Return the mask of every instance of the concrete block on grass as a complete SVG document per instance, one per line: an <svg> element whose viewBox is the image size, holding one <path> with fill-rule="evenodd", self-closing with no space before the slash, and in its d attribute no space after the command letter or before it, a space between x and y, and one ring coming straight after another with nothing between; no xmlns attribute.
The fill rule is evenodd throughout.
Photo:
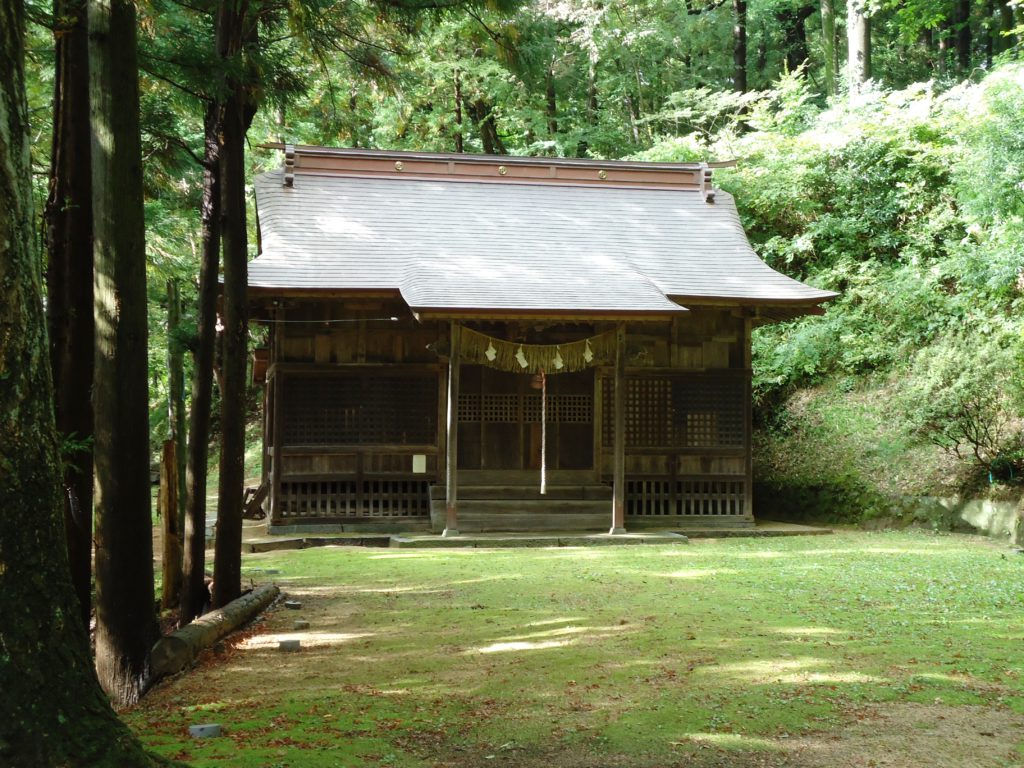
<svg viewBox="0 0 1024 768"><path fill-rule="evenodd" d="M189 735L194 738L208 738L221 736L222 731L221 724L217 723L208 723L189 726Z"/></svg>
<svg viewBox="0 0 1024 768"><path fill-rule="evenodd" d="M278 650L284 652L292 652L299 651L301 647L301 641L298 639L287 639L279 641Z"/></svg>

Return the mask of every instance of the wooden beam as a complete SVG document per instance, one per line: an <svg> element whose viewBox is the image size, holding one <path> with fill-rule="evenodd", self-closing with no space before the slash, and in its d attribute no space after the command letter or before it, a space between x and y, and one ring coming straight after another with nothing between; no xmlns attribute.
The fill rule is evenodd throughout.
<svg viewBox="0 0 1024 768"><path fill-rule="evenodd" d="M449 364L446 431L446 522L442 536L458 535L457 514L457 449L458 427L458 409L461 339L460 326L453 322L451 326L451 344Z"/></svg>
<svg viewBox="0 0 1024 768"><path fill-rule="evenodd" d="M616 340L614 406L614 459L612 524L609 534L618 534L625 533L624 520L625 496L625 398L626 394L625 363L625 324L619 323L616 329Z"/></svg>

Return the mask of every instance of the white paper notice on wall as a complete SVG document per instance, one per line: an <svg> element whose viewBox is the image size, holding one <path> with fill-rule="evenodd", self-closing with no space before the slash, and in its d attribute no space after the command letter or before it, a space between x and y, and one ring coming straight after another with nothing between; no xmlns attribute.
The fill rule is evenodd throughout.
<svg viewBox="0 0 1024 768"><path fill-rule="evenodd" d="M422 454L415 454L412 458L412 473L426 473L426 455Z"/></svg>

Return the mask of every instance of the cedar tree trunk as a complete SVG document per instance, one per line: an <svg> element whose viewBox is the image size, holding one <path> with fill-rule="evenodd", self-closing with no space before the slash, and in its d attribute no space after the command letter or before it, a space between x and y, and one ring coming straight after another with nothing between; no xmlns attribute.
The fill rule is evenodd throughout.
<svg viewBox="0 0 1024 768"><path fill-rule="evenodd" d="M124 0L88 0L94 237L94 279L96 334L95 377L94 381L96 502L96 571L97 595L96 664L101 685L118 705L135 703L146 685L149 651L158 636L154 600L149 456L146 261L145 248L134 3Z"/></svg>
<svg viewBox="0 0 1024 768"><path fill-rule="evenodd" d="M54 117L49 192L45 210L46 238L48 256L46 305L58 435L78 443L78 448L66 456L63 474L65 521L71 577L79 603L83 627L89 628L91 604L93 474L93 413L91 399L94 361L93 274L89 107L88 50L85 0L57 0L53 10L58 26L55 33Z"/></svg>
<svg viewBox="0 0 1024 768"><path fill-rule="evenodd" d="M224 262L223 293L223 352L221 404L221 428L222 434L214 572L213 607L219 608L237 598L241 590L241 540L244 475L246 379L248 342L247 291L247 244L244 146L248 123L251 119L243 83L232 77L227 84L228 93L222 109L221 188L221 232ZM222 3L217 18L217 42L219 55L226 61L241 54L247 19L247 3Z"/></svg>
<svg viewBox="0 0 1024 768"><path fill-rule="evenodd" d="M967 72L971 65L972 33L970 22L971 6L971 0L955 0L954 11L955 45L957 57L957 70L962 74Z"/></svg>
<svg viewBox="0 0 1024 768"><path fill-rule="evenodd" d="M815 6L807 4L788 7L776 12L776 17L782 29L784 37L785 58L788 72L794 72L809 58L806 33L806 21L814 12Z"/></svg>
<svg viewBox="0 0 1024 768"><path fill-rule="evenodd" d="M200 615L209 596L205 584L205 537L207 474L212 395L213 367L216 338L216 304L220 241L220 180L219 107L212 103L207 109L205 122L204 159L204 182L201 209L202 247L198 304L198 338L195 350L186 474L186 509L184 529L184 560L180 620L182 626Z"/></svg>
<svg viewBox="0 0 1024 768"><path fill-rule="evenodd" d="M747 0L733 0L734 17L733 38L733 56L734 72L733 76L734 90L741 93L747 93L747 23L746 19L747 13Z"/></svg>
<svg viewBox="0 0 1024 768"><path fill-rule="evenodd" d="M22 2L0 0L0 139L0 500L0 649L0 689L3 699L3 716L0 720L0 766L147 766L153 764L128 729L118 720L99 686L91 664L87 634L78 618L80 608L69 577L63 520L62 481L41 290L41 275L34 243L27 105L24 92L24 7Z"/></svg>
<svg viewBox="0 0 1024 768"><path fill-rule="evenodd" d="M835 8L833 0L820 0L820 12L822 22L825 94L830 97L836 94L836 43Z"/></svg>

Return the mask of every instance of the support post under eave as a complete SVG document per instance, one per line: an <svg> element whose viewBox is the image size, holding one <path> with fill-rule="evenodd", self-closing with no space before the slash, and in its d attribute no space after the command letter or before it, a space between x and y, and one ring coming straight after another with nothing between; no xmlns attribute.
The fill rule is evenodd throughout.
<svg viewBox="0 0 1024 768"><path fill-rule="evenodd" d="M458 535L457 514L457 455L459 378L461 351L461 339L460 326L453 321L451 327L447 404L446 435L446 494L445 527L442 533L444 537Z"/></svg>
<svg viewBox="0 0 1024 768"><path fill-rule="evenodd" d="M626 532L624 524L625 490L625 390L626 386L625 375L625 340L626 332L624 323L619 323L616 329L616 343L614 385L614 447L612 524L609 534L621 534Z"/></svg>
<svg viewBox="0 0 1024 768"><path fill-rule="evenodd" d="M283 376L278 365L282 360L285 310L277 309L274 314L275 321L272 333L272 351L268 365L272 367L272 375L269 380L268 386L272 387L271 409L271 437L270 442L272 451L270 485L270 513L268 517L268 531L272 525L282 523L283 512L281 508L281 480L283 464L282 446L283 442L282 427L282 416L284 391Z"/></svg>

